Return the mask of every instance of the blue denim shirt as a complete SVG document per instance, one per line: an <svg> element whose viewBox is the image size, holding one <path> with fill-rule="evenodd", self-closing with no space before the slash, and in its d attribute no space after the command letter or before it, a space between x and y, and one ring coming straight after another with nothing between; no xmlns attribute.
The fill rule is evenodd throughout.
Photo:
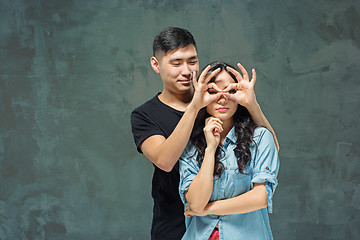
<svg viewBox="0 0 360 240"><path fill-rule="evenodd" d="M243 214L223 215L222 216L210 215L201 217L195 216L186 219L186 232L182 239L190 240L199 239L208 239L216 224L219 223L219 230L220 240L249 239L256 240L273 239L272 233L270 227L268 213L272 213L272 196L277 185L277 176L279 168L279 160L276 147L273 138L272 133L264 127L259 127L255 129L253 138L255 143L250 149L252 158L247 164L242 173L239 173L234 151L236 140L234 126L227 135L223 146L220 146L222 150L222 155L220 160L223 164L225 169L220 178L214 178L213 191L209 202L218 200L231 198L244 193L252 189L254 183L261 183L265 182L267 193L268 207L266 208ZM196 159L197 154L194 155L195 150L194 146L189 143L180 159L180 181L179 190L180 196L184 204L188 204L184 194L188 189L192 181L199 172L200 167Z"/></svg>

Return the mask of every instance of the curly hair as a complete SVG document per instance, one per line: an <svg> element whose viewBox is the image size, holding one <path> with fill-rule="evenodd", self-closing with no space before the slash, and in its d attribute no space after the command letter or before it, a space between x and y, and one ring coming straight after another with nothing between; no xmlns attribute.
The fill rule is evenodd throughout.
<svg viewBox="0 0 360 240"><path fill-rule="evenodd" d="M238 105L237 110L233 116L233 118L235 129L236 143L235 154L237 158L237 163L239 172L242 173L246 165L251 159L251 155L250 148L253 142L253 135L254 131L257 126L251 117L248 111L244 106ZM193 130L190 139L191 143L195 146L195 152L193 156L197 153L197 160L200 166L203 160L206 146L206 142L204 132L203 134L203 129L205 125L205 119L211 116L206 112L206 106L199 111L199 112L195 121ZM235 82L238 82L235 76L225 68L228 66L232 68L232 66L223 62L214 62L210 64L211 67L207 75L219 68L221 69L219 73L212 78L209 82L214 82L217 76L220 72L225 71L233 78ZM224 168L223 164L220 162L221 156L221 149L218 145L215 155L215 159L214 176L218 178L223 174Z"/></svg>

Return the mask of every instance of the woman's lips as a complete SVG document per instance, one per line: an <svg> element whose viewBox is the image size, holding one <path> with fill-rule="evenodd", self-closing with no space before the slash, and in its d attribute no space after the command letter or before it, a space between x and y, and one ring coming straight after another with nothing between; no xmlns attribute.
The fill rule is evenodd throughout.
<svg viewBox="0 0 360 240"><path fill-rule="evenodd" d="M216 109L217 111L222 112L226 111L230 108L224 107L220 107Z"/></svg>

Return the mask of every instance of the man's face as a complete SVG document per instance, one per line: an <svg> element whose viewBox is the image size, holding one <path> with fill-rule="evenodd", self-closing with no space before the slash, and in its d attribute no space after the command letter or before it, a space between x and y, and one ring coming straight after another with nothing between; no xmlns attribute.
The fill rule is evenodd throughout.
<svg viewBox="0 0 360 240"><path fill-rule="evenodd" d="M186 92L190 90L192 85L192 72L196 71L198 74L199 68L197 53L195 46L191 44L183 48L178 49L171 51L164 55L158 56L158 71L156 71L160 74L163 84L164 90L174 93L179 94Z"/></svg>

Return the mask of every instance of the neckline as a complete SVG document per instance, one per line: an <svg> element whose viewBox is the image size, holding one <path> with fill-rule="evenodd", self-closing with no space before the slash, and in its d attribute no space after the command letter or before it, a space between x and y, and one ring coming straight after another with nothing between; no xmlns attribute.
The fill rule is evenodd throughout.
<svg viewBox="0 0 360 240"><path fill-rule="evenodd" d="M155 97L158 102L162 105L170 109L179 113L183 114L185 111L181 111L174 108L166 104L160 100L158 96L162 93L160 92L159 91Z"/></svg>

